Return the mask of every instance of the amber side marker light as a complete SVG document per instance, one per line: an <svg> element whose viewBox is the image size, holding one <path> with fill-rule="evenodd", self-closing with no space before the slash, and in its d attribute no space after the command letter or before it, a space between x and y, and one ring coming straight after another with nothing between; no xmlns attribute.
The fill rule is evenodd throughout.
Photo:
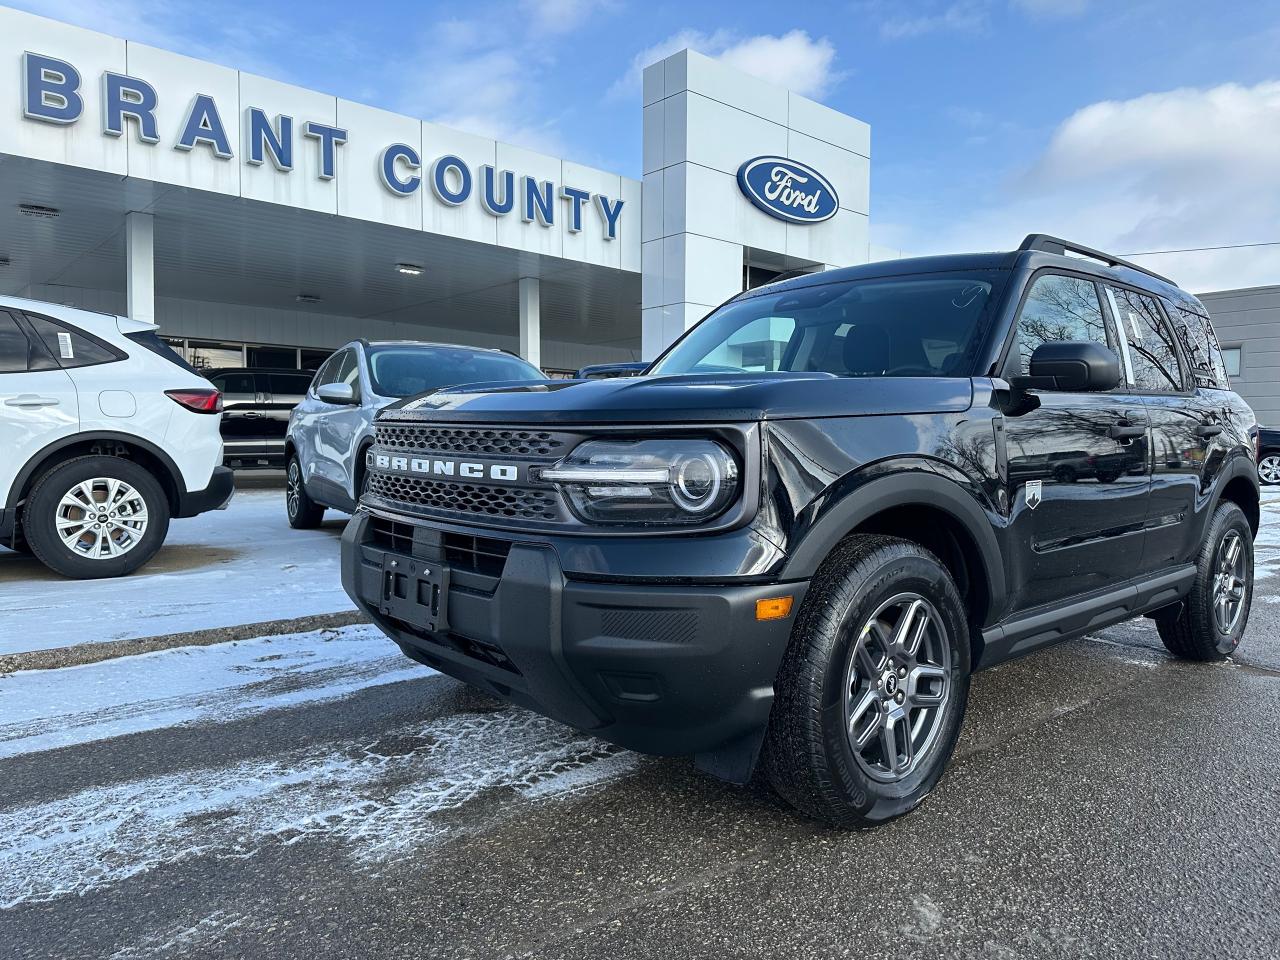
<svg viewBox="0 0 1280 960"><path fill-rule="evenodd" d="M787 617L792 609L793 597L789 596L780 597L757 600L755 614L758 621L781 619Z"/></svg>

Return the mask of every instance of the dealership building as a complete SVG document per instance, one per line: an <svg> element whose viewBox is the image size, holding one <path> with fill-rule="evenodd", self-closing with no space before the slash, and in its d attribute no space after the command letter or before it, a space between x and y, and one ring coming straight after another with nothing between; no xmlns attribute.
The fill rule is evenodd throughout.
<svg viewBox="0 0 1280 960"><path fill-rule="evenodd" d="M435 340L511 349L552 371L571 371L584 364L649 358L729 295L785 272L864 262L868 259L869 128L865 123L686 49L650 66L643 73L643 153L640 180L22 12L0 8L0 292L148 319L197 366L315 366L330 350L353 338Z"/></svg>

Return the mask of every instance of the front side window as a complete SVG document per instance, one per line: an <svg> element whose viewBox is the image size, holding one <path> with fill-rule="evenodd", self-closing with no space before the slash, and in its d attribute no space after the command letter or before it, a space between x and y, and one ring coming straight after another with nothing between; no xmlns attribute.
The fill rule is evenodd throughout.
<svg viewBox="0 0 1280 960"><path fill-rule="evenodd" d="M1015 346L1018 356L1018 369L1022 376L1029 375L1031 357L1035 349L1044 343L1056 341L1094 341L1115 350L1116 346L1106 323L1094 283L1087 279L1063 275L1042 275L1035 280L1023 304L1018 321Z"/></svg>
<svg viewBox="0 0 1280 960"><path fill-rule="evenodd" d="M505 353L447 346L388 345L371 347L368 351L370 381L374 392L383 397L404 398L443 388L468 384L512 381L521 382L541 381L545 379L538 369L523 359Z"/></svg>
<svg viewBox="0 0 1280 960"><path fill-rule="evenodd" d="M1164 392L1177 392L1183 389L1182 378L1177 352L1172 333L1160 314L1159 308L1153 298L1128 289L1108 287L1107 292L1116 320L1127 342L1135 389L1139 391Z"/></svg>
<svg viewBox="0 0 1280 960"><path fill-rule="evenodd" d="M838 281L748 297L733 302L711 314L660 358L649 372L654 375L807 372L846 377L926 377L969 376L989 318L989 308L1005 278L997 270Z"/></svg>
<svg viewBox="0 0 1280 960"><path fill-rule="evenodd" d="M40 316L28 315L27 319L45 347L64 370L112 362L123 359L124 355L85 333L69 325L62 324Z"/></svg>
<svg viewBox="0 0 1280 960"><path fill-rule="evenodd" d="M312 383L312 391L323 385L335 382L342 365L344 357L349 355L351 351L342 351L331 355L318 370Z"/></svg>

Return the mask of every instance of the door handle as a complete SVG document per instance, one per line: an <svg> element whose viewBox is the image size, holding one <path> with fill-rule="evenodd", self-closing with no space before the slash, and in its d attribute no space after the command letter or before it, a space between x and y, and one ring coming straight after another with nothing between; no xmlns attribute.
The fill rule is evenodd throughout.
<svg viewBox="0 0 1280 960"><path fill-rule="evenodd" d="M1118 441L1123 441L1135 439L1144 436L1146 431L1145 425L1133 425L1126 423L1115 423L1110 426L1108 432L1109 437Z"/></svg>
<svg viewBox="0 0 1280 960"><path fill-rule="evenodd" d="M239 415L245 419L262 419L264 415L258 412L250 411Z"/></svg>
<svg viewBox="0 0 1280 960"><path fill-rule="evenodd" d="M60 401L56 398L38 396L33 394L22 394L4 401L6 406L24 408L36 408L59 405Z"/></svg>
<svg viewBox="0 0 1280 960"><path fill-rule="evenodd" d="M1209 438L1217 436L1223 432L1222 426L1215 424L1204 424L1195 428L1195 433L1197 437L1204 438Z"/></svg>

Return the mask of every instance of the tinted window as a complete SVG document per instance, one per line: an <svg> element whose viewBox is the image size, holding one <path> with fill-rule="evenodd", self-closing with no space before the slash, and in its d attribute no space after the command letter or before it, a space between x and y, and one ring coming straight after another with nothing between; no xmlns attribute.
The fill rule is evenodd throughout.
<svg viewBox="0 0 1280 960"><path fill-rule="evenodd" d="M703 373L736 374L755 372L821 372L841 376L953 376L968 370L988 319L988 307L999 278L993 273L966 275L952 273L830 282L778 292L766 292L732 302L708 316L654 365L653 374Z"/></svg>
<svg viewBox="0 0 1280 960"><path fill-rule="evenodd" d="M25 334L11 315L5 312L0 312L0 373L27 372L29 345Z"/></svg>
<svg viewBox="0 0 1280 960"><path fill-rule="evenodd" d="M338 383L345 383L351 386L355 397L360 397L357 355L355 349L349 349L342 352L334 381Z"/></svg>
<svg viewBox="0 0 1280 960"><path fill-rule="evenodd" d="M214 375L210 380L223 394L226 402L255 402L257 393L254 375L250 373L227 373Z"/></svg>
<svg viewBox="0 0 1280 960"><path fill-rule="evenodd" d="M312 389L317 388L322 385L334 382L336 378L346 352L334 353L321 367L317 373L312 383Z"/></svg>
<svg viewBox="0 0 1280 960"><path fill-rule="evenodd" d="M1108 295L1115 317L1127 342L1135 390L1176 392L1182 390L1182 378L1173 335L1166 324L1154 299L1131 290L1108 287Z"/></svg>
<svg viewBox="0 0 1280 960"><path fill-rule="evenodd" d="M167 342L163 340L153 331L142 331L125 335L129 340L142 346L159 356L192 373L196 373L195 369L188 364Z"/></svg>
<svg viewBox="0 0 1280 960"><path fill-rule="evenodd" d="M503 353L442 346L395 345L371 347L368 352L371 383L375 393L387 397L406 397L445 387L476 383L504 381L540 381L544 379L538 369L520 358Z"/></svg>
<svg viewBox="0 0 1280 960"><path fill-rule="evenodd" d="M311 378L306 375L273 374L268 375L270 390L277 400L283 397L289 397L300 398L306 391Z"/></svg>
<svg viewBox="0 0 1280 960"><path fill-rule="evenodd" d="M1196 387L1214 388L1220 386L1227 388L1228 382L1225 367L1216 337L1208 320L1192 312L1176 307L1171 315Z"/></svg>
<svg viewBox="0 0 1280 960"><path fill-rule="evenodd" d="M1034 283L1026 298L1019 316L1015 346L1018 356L1018 371L1028 376L1032 352L1041 344L1054 341L1092 341L1116 348L1105 321L1094 283L1090 280L1062 275L1041 275Z"/></svg>
<svg viewBox="0 0 1280 960"><path fill-rule="evenodd" d="M62 368L69 369L123 360L123 355L106 344L71 326L55 322L44 317L28 315L28 319L44 346L58 361Z"/></svg>

